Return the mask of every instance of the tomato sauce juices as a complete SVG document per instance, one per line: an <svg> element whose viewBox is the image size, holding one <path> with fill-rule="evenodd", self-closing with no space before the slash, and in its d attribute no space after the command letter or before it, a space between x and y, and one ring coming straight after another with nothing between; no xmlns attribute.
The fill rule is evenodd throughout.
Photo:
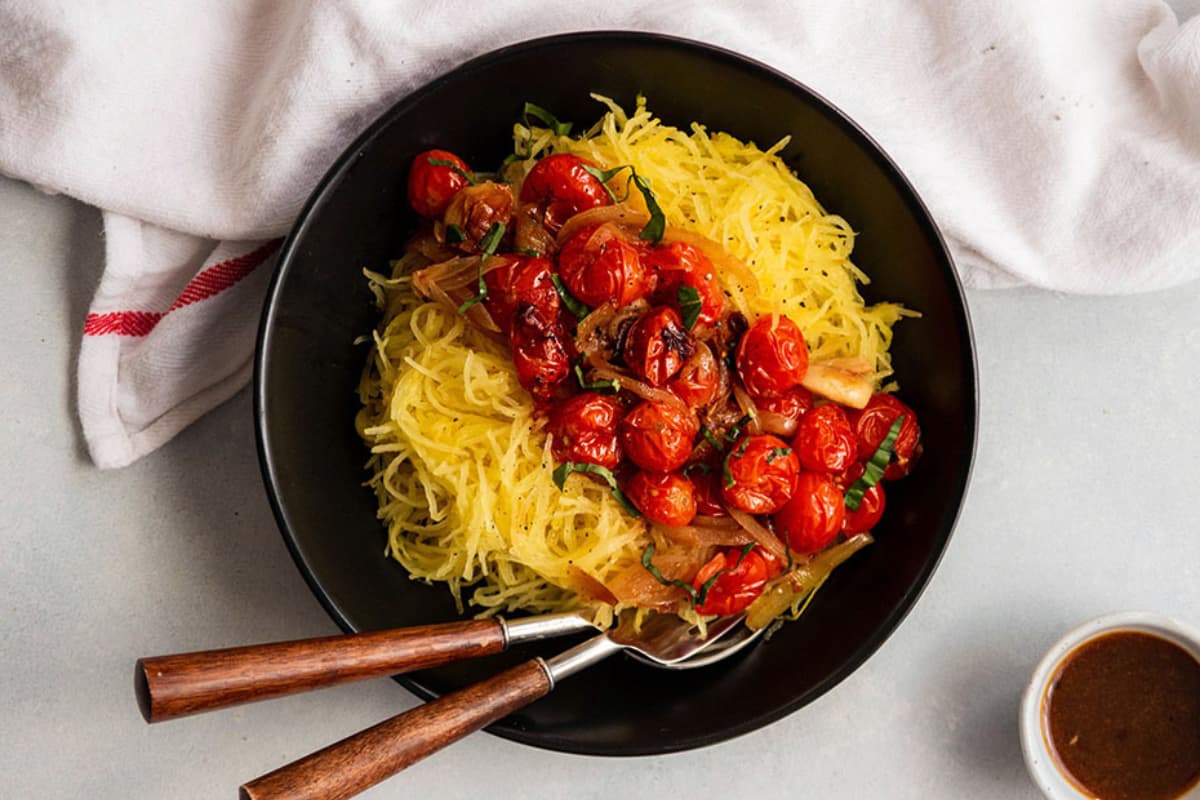
<svg viewBox="0 0 1200 800"><path fill-rule="evenodd" d="M1060 771L1083 793L1099 800L1177 800L1200 782L1200 662L1182 647L1160 636L1134 631L1118 631L1097 636L1074 648L1057 666L1043 699L1043 730Z"/></svg>

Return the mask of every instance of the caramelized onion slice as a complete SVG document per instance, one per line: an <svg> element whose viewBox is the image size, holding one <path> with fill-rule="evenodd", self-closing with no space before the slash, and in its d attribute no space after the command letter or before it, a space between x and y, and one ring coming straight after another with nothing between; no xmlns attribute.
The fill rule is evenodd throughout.
<svg viewBox="0 0 1200 800"><path fill-rule="evenodd" d="M758 420L763 432L786 438L795 434L799 420L777 412L759 410L758 415Z"/></svg>
<svg viewBox="0 0 1200 800"><path fill-rule="evenodd" d="M745 530L754 541L783 562L787 562L787 551L785 546L778 536L764 526L752 515L739 509L728 507L727 510L732 518Z"/></svg>
<svg viewBox="0 0 1200 800"><path fill-rule="evenodd" d="M603 361L597 363L589 358L589 364L592 368L594 377L603 380L618 380L621 390L627 390L645 400L676 405L686 409L687 407L679 397L667 390L653 387L641 381Z"/></svg>
<svg viewBox="0 0 1200 800"><path fill-rule="evenodd" d="M631 603L641 607L670 612L688 601L689 597L686 591L679 587L662 584L644 568L639 561L622 568L605 585L620 602ZM672 547L657 551L651 562L667 580L691 580L703 563L704 550L690 547Z"/></svg>
<svg viewBox="0 0 1200 800"><path fill-rule="evenodd" d="M584 602L613 604L617 603L617 597L599 580L587 572L572 564L567 567L568 580L572 588Z"/></svg>
<svg viewBox="0 0 1200 800"><path fill-rule="evenodd" d="M429 289L434 283L446 292L452 292L470 285L477 281L480 274L484 274L510 263L511 259L505 256L491 256L486 259L481 268L478 255L457 257L423 268L412 273L413 288L426 297L434 299Z"/></svg>
<svg viewBox="0 0 1200 800"><path fill-rule="evenodd" d="M749 420L746 424L744 430L753 435L758 435L764 432L760 420L760 413L754 401L740 384L735 382L732 387L734 395L738 405L744 416L748 416Z"/></svg>
<svg viewBox="0 0 1200 800"><path fill-rule="evenodd" d="M686 547L710 547L743 546L754 540L745 530L731 520L727 520L732 526L713 527L693 524L680 527L670 527L654 524L651 529L665 540Z"/></svg>
<svg viewBox="0 0 1200 800"><path fill-rule="evenodd" d="M593 225L614 224L636 237L649 220L649 215L623 204L614 204L585 210L569 218L558 232L556 240L560 247L578 230Z"/></svg>

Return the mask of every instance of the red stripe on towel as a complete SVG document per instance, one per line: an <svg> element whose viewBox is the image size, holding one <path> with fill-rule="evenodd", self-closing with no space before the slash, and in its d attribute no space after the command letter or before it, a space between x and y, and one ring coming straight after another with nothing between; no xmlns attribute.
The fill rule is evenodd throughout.
<svg viewBox="0 0 1200 800"><path fill-rule="evenodd" d="M82 333L87 336L118 335L139 337L149 334L167 313L211 297L238 283L274 254L281 244L281 238L268 242L253 251L216 264L201 271L187 285L166 312L128 310L87 315Z"/></svg>

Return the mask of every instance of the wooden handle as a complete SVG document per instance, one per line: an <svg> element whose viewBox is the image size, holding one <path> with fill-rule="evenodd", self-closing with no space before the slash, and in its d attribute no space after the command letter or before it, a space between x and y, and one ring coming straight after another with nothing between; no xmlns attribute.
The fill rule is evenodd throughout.
<svg viewBox="0 0 1200 800"><path fill-rule="evenodd" d="M379 676L392 675L497 652L505 648L505 634L499 620L482 620L251 646L140 659L135 666L135 691L142 714L149 723L248 702L283 696L317 688Z"/></svg>
<svg viewBox="0 0 1200 800"><path fill-rule="evenodd" d="M444 747L549 693L552 685L544 664L536 659L517 666L492 678L412 709L241 786L240 800L343 800L367 789Z"/></svg>

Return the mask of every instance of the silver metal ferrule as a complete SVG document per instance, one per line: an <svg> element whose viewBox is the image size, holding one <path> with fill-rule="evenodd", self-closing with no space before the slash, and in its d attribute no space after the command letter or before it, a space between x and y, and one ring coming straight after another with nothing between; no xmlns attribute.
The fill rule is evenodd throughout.
<svg viewBox="0 0 1200 800"><path fill-rule="evenodd" d="M552 672L545 659L541 657L535 657L532 661L536 662L546 676L548 683L547 693L552 692L555 688L556 684L554 675Z"/></svg>
<svg viewBox="0 0 1200 800"><path fill-rule="evenodd" d="M501 627L504 634L506 650L511 645L535 641L580 632L593 632L599 629L579 613L567 612L562 613L539 615L510 621L500 618Z"/></svg>
<svg viewBox="0 0 1200 800"><path fill-rule="evenodd" d="M545 662L545 668L553 686L559 681L584 669L622 650L624 646L613 641L604 633L580 644Z"/></svg>

